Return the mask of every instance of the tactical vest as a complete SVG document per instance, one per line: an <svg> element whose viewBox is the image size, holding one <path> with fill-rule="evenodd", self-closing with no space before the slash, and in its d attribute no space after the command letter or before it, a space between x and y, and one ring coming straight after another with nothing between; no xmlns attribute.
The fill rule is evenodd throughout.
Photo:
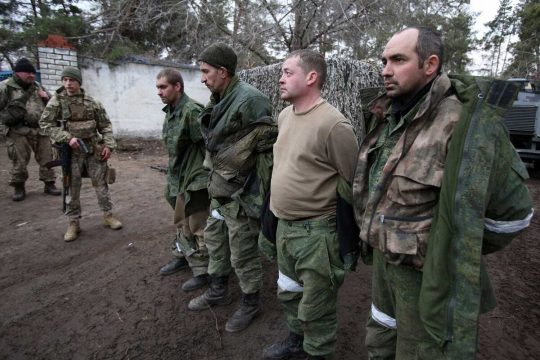
<svg viewBox="0 0 540 360"><path fill-rule="evenodd" d="M66 130L69 131L72 136L82 139L89 139L97 135L97 118L91 101L85 97L73 96L75 97L64 97L60 98L60 102L62 115L62 121L65 122Z"/></svg>

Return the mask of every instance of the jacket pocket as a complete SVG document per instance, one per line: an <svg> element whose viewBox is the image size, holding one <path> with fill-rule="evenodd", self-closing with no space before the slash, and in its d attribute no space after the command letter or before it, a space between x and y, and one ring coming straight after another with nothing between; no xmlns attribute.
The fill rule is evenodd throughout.
<svg viewBox="0 0 540 360"><path fill-rule="evenodd" d="M88 121L69 122L68 129L72 136L77 138L84 139L92 138L96 133L96 123L93 119Z"/></svg>
<svg viewBox="0 0 540 360"><path fill-rule="evenodd" d="M443 168L435 161L430 164L424 164L421 166L400 166L405 164L399 164L395 171L386 196L392 201L401 205L408 206L421 205L437 201L443 175Z"/></svg>
<svg viewBox="0 0 540 360"><path fill-rule="evenodd" d="M380 248L385 253L409 255L419 255L424 257L427 247L427 243L433 217L429 216L414 217L396 216L387 216L381 215L380 218L381 223L379 229Z"/></svg>

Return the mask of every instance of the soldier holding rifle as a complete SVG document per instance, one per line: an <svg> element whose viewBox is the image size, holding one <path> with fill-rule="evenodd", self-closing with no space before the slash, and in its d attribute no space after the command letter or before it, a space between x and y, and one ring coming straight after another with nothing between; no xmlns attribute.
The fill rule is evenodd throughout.
<svg viewBox="0 0 540 360"><path fill-rule="evenodd" d="M112 229L118 229L122 228L122 223L112 215L112 204L109 193L107 181L107 174L108 170L107 161L116 145L113 135L111 123L101 103L86 94L81 87L82 77L80 70L73 67L66 67L62 73L62 80L63 86L57 90L45 109L40 120L40 126L53 142L59 144L68 144L63 148L71 150L71 175L69 179L69 194L66 198L66 214L69 218L69 225L64 236L64 241L72 241L76 239L81 231L79 221L81 216L80 191L83 176L88 175L92 180L92 184L95 189L100 207L104 215L104 224ZM87 146L87 152L83 150L82 144Z"/></svg>

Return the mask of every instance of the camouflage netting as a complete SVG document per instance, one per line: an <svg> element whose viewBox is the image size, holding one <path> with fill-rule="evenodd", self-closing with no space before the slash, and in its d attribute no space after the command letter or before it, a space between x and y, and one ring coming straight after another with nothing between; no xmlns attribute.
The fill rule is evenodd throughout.
<svg viewBox="0 0 540 360"><path fill-rule="evenodd" d="M331 59L327 61L328 75L326 83L323 89L323 97L343 113L353 124L360 140L365 135L364 114L367 110L367 105L379 92L381 84L380 70L376 65L356 60L349 60ZM276 117L287 104L280 99L278 82L281 75L281 63L242 71L238 75L243 80L253 85L270 97Z"/></svg>

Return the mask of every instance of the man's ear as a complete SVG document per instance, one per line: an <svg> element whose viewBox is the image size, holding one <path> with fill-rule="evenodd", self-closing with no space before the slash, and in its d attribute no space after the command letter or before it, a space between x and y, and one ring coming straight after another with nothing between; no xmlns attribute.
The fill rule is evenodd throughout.
<svg viewBox="0 0 540 360"><path fill-rule="evenodd" d="M181 93L183 90L181 85L180 82L177 82L174 86L175 91L176 91Z"/></svg>
<svg viewBox="0 0 540 360"><path fill-rule="evenodd" d="M315 71L310 71L306 76L307 85L310 86L313 84L316 84L318 81L319 74Z"/></svg>
<svg viewBox="0 0 540 360"><path fill-rule="evenodd" d="M222 67L220 67L219 69L218 67L218 72L221 78L223 79L227 77L228 75L228 70L226 68Z"/></svg>
<svg viewBox="0 0 540 360"><path fill-rule="evenodd" d="M439 57L436 55L430 55L424 64L425 68L425 72L428 77L431 76L436 75L437 71L439 67L440 61Z"/></svg>

